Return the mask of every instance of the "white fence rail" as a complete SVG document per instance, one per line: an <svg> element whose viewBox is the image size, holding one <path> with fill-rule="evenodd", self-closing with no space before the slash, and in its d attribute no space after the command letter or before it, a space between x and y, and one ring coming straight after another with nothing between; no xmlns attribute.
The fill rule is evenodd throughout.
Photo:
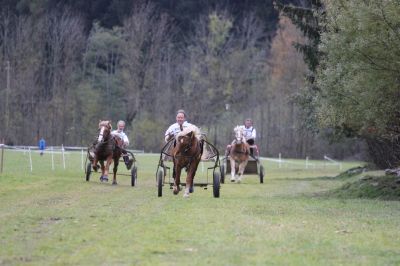
<svg viewBox="0 0 400 266"><path fill-rule="evenodd" d="M18 170L29 171L31 172L38 168L43 169L43 168L53 170L58 169L62 169L81 168L83 171L85 167L85 162L87 155L87 147L55 146L49 146L44 151L43 156L39 156L41 150L35 146L8 146L0 143L0 172L1 174L6 167L20 167ZM336 168L342 170L342 162L331 158L325 155L323 160L310 160L308 156L304 159L284 159L281 153L279 153L277 158L260 157L260 160L264 160L273 165L275 164L279 168L307 169ZM135 154L143 154L144 150L128 150ZM7 152L23 153L23 157L16 156L11 154L7 154ZM148 154L150 155L159 156L159 154ZM18 160L17 163L11 161L13 160Z"/></svg>
<svg viewBox="0 0 400 266"><path fill-rule="evenodd" d="M24 159L19 158L18 165L24 169L27 164L29 169L31 173L35 168L35 164L43 164L50 165L51 170L62 167L64 170L68 168L67 164L72 158L71 154L75 154L72 156L77 157L76 154L79 154L79 163L77 166L76 157L73 165L68 166L75 168L80 166L82 170L84 170L87 153L87 147L83 147L59 146L48 146L43 152L36 146L11 146L0 144L0 173L2 173L6 166L13 158L7 158L7 155L5 151L14 153L22 153ZM135 154L144 153L144 150L128 150ZM38 153L44 158L39 161L31 159L35 156L39 158Z"/></svg>

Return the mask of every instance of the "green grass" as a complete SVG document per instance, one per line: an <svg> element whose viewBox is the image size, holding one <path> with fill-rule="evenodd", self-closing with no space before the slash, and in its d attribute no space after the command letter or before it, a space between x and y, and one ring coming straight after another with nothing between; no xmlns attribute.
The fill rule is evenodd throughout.
<svg viewBox="0 0 400 266"><path fill-rule="evenodd" d="M49 153L41 157L37 153L32 153L33 171L30 171L29 154L6 151L4 171L0 176L0 264L11 265L242 265L400 265L400 202L358 198L343 198L329 192L339 189L347 182L360 180L363 174L347 178L330 178L349 168L360 165L356 162L343 163L341 171L337 166L314 161L316 167L307 169L298 161L294 160L292 164L279 165L269 161L263 161L266 171L265 184L260 184L257 175L247 175L241 184L226 183L221 186L221 198L213 198L211 185L207 190L197 187L189 199L184 199L181 192L177 197L165 185L163 197L158 198L155 180L155 172L159 157L155 155L137 155L138 177L137 187L130 187L130 176L118 176L119 186L113 186L98 182L98 174L93 174L90 183L84 180L80 153L70 153L66 155L66 170L59 154L57 158L53 171ZM205 177L205 173L199 168L199 179Z"/></svg>
<svg viewBox="0 0 400 266"><path fill-rule="evenodd" d="M375 176L367 175L359 180L354 181L345 183L342 187L331 192L332 197L333 196L345 198L366 198L388 200L400 200L400 178L393 176Z"/></svg>

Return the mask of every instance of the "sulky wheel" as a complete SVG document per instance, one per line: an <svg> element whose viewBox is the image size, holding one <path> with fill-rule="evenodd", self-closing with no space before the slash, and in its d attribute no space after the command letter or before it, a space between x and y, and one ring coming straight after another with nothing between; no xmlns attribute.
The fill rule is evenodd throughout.
<svg viewBox="0 0 400 266"><path fill-rule="evenodd" d="M92 171L92 167L91 163L88 163L86 169L86 181L89 181L90 180L90 176Z"/></svg>
<svg viewBox="0 0 400 266"><path fill-rule="evenodd" d="M137 183L137 168L135 165L131 170L131 186L134 187Z"/></svg>
<svg viewBox="0 0 400 266"><path fill-rule="evenodd" d="M162 197L162 191L163 183L164 173L162 169L159 169L157 173L157 179L158 193L158 197Z"/></svg>
<svg viewBox="0 0 400 266"><path fill-rule="evenodd" d="M223 164L220 166L221 178L221 183L224 183L225 181L225 167Z"/></svg>
<svg viewBox="0 0 400 266"><path fill-rule="evenodd" d="M220 173L218 171L214 171L213 174L213 194L215 198L219 198L220 194Z"/></svg>
<svg viewBox="0 0 400 266"><path fill-rule="evenodd" d="M260 167L260 171L259 175L260 179L260 183L263 183L264 179L265 171L264 172L264 168L261 164Z"/></svg>

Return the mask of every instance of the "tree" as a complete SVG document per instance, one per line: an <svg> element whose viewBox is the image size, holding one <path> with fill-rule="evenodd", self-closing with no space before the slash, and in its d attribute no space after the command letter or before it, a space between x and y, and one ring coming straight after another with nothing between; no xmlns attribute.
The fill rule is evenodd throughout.
<svg viewBox="0 0 400 266"><path fill-rule="evenodd" d="M243 122L242 114L238 120L235 115L247 109L248 104L255 106L258 102L250 103L251 95L256 95L258 90L265 81L266 76L265 67L266 46L262 41L264 34L262 26L253 14L249 14L237 27L233 28L232 19L227 12L216 12L212 11L207 17L203 17L198 21L195 33L188 48L188 66L184 74L183 91L184 104L189 108L195 121L204 127L213 138L213 142L218 145L217 133L222 128L228 128L229 137L234 124ZM229 139L226 134L219 134L221 139ZM221 120L225 125L221 126Z"/></svg>
<svg viewBox="0 0 400 266"><path fill-rule="evenodd" d="M400 86L398 79L400 68L400 49L398 44L400 39L396 24L400 26L400 5L395 1L330 1L326 0L326 31L322 33L320 49L323 54L321 65L317 77L317 84L321 91L317 112L319 126L335 128L342 134L358 136L368 140L370 149L377 165L381 167L392 167L400 164L400 100ZM376 142L381 143L377 147Z"/></svg>
<svg viewBox="0 0 400 266"><path fill-rule="evenodd" d="M68 111L72 101L70 93L75 84L74 73L80 63L80 55L82 50L83 38L79 17L74 16L66 9L62 12L49 12L39 19L35 20L31 17L2 14L0 22L4 28L0 43L2 53L0 60L3 66L8 61L9 70L5 73L9 78L3 79L10 81L6 95L9 100L9 109L5 112L9 117L0 117L0 119L8 119L9 123L7 130L14 132L10 137L10 142L28 143L37 141L39 136L45 134L52 137L48 138L50 142L55 141L59 143L64 142L69 134L72 113ZM2 84L1 88L7 87Z"/></svg>
<svg viewBox="0 0 400 266"><path fill-rule="evenodd" d="M305 0L297 5L287 4L282 1L276 1L275 3L277 8L284 15L291 19L292 23L298 27L306 38L306 42L293 42L296 49L302 53L304 60L308 67L309 71L306 75L307 82L300 93L296 96L296 103L300 106L302 111L299 115L303 123L302 127L307 129L315 134L317 134L320 130L317 123L316 106L318 103L319 90L315 83L315 73L318 67L321 54L319 49L320 39L320 34L323 30L324 12L324 8L321 0Z"/></svg>
<svg viewBox="0 0 400 266"><path fill-rule="evenodd" d="M123 33L125 41L124 44L124 55L122 59L124 90L125 99L124 100L124 106L126 115L126 119L130 124L140 110L150 110L154 105L154 101L157 96L157 92L163 89L162 80L159 80L160 74L160 66L164 66L163 61L166 59L171 36L171 31L168 17L158 12L152 4L146 3L135 6L131 16L124 21Z"/></svg>

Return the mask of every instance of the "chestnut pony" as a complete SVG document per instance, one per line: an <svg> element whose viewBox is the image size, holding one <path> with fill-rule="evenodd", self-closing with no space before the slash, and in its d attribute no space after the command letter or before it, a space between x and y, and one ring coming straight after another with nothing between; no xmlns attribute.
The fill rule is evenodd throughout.
<svg viewBox="0 0 400 266"><path fill-rule="evenodd" d="M235 139L232 143L230 153L231 175L231 180L232 182L236 181L240 183L246 166L248 162L250 151L249 145L246 140L244 136L243 128L237 125L234 129L235 135ZM238 174L236 177L235 172L236 168L238 168ZM239 167L235 166L237 161L238 166Z"/></svg>
<svg viewBox="0 0 400 266"><path fill-rule="evenodd" d="M101 167L102 174L100 178L101 181L108 181L109 168L112 162L114 162L113 173L113 180L112 184L115 185L117 184L116 177L119 161L121 154L121 150L118 146L121 144L121 140L117 137L113 136L111 133L112 126L111 125L111 121L99 121L99 134L94 149L94 158L92 162L92 167L97 172L98 168L97 162L99 162Z"/></svg>
<svg viewBox="0 0 400 266"><path fill-rule="evenodd" d="M193 192L193 182L202 154L202 140L199 139L200 131L197 127L193 126L185 129L178 134L177 135L175 140L176 144L172 151L175 174L174 179L173 192L176 196L180 190L180 178L182 169L186 168L187 173L185 191L183 197L189 197L189 193Z"/></svg>

